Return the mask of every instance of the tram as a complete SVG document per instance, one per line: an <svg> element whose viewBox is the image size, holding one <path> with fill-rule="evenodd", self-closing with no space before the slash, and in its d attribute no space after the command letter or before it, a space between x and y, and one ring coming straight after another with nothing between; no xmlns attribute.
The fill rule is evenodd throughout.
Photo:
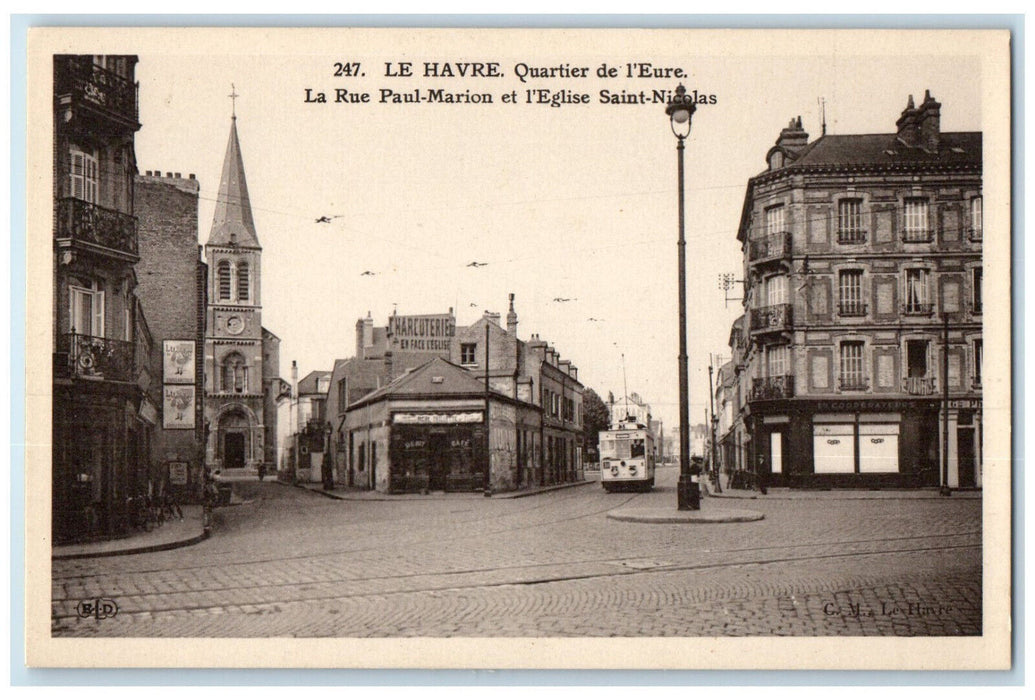
<svg viewBox="0 0 1035 700"><path fill-rule="evenodd" d="M599 445L601 464L601 483L604 489L609 492L621 489L634 489L648 491L653 487L655 478L655 463L656 455L653 435L647 427L631 418L627 418L608 430L599 432Z"/></svg>

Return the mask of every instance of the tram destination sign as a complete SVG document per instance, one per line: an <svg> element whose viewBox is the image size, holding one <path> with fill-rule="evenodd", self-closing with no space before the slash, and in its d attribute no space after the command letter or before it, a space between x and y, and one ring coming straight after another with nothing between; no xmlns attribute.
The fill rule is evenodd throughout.
<svg viewBox="0 0 1035 700"><path fill-rule="evenodd" d="M439 354L449 352L451 341L455 334L456 325L454 317L450 314L402 316L394 315L389 318L388 328L396 348L401 351L416 352L425 352Z"/></svg>

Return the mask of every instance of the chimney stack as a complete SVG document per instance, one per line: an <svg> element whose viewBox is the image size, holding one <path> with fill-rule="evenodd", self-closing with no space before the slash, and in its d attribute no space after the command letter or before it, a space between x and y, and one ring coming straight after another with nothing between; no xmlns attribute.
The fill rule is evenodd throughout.
<svg viewBox="0 0 1035 700"><path fill-rule="evenodd" d="M941 104L930 95L930 91L926 89L924 100L918 110L917 120L919 135L919 146L929 153L937 153L940 140L940 110Z"/></svg>
<svg viewBox="0 0 1035 700"><path fill-rule="evenodd" d="M791 119L787 127L782 130L776 142L776 146L795 153L805 147L808 143L808 135L803 128L801 117L799 116L795 119Z"/></svg>
<svg viewBox="0 0 1035 700"><path fill-rule="evenodd" d="M298 377L298 373L297 362L294 360L292 360L291 373L291 387L292 397L297 397Z"/></svg>
<svg viewBox="0 0 1035 700"><path fill-rule="evenodd" d="M509 294L509 310L507 316L507 332L516 337L517 331L518 319L514 307L514 301L515 295L512 293Z"/></svg>
<svg viewBox="0 0 1035 700"><path fill-rule="evenodd" d="M918 111L914 105L913 96L909 94L907 105L896 122L898 140L908 147L915 147L920 145L920 137L918 119Z"/></svg>

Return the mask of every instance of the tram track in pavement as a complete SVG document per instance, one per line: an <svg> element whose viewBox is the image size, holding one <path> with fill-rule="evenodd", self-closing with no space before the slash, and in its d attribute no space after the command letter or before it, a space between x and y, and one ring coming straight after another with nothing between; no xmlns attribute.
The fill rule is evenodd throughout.
<svg viewBox="0 0 1035 700"><path fill-rule="evenodd" d="M428 594L450 591L512 587L532 587L550 584L674 573L715 571L731 567L760 567L839 559L903 555L981 549L981 541L973 543L891 547L853 551L823 552L747 557L723 561L685 563L663 562L636 568L623 568L620 560L595 558L586 560L503 567L494 567L362 577L336 576L320 580L296 581L275 584L267 583L138 593L124 596L124 600L155 601L155 605L123 607L120 612L130 615L140 613L156 614L210 610L228 605L274 606L284 604L318 603L322 601ZM174 597L216 595L238 594L238 599L189 605L161 603ZM55 612L52 616L52 624L75 617L74 606L80 597L61 597L52 599L52 606L65 608L66 613ZM941 535L924 535L876 540L861 540L857 543L886 543L959 537L961 532ZM605 568L568 573L560 572L537 576L533 572L551 567L565 569L588 566ZM768 552L775 549L798 549L817 545L793 545L741 548L735 552ZM249 599L247 593L251 591L268 593L278 588L295 592L294 596L259 596ZM306 595L297 595L306 589L330 587L323 592L314 591ZM414 580L418 585L386 586L391 582L399 583ZM361 588L358 584L367 584L371 588L349 592L342 589ZM420 585L420 579L439 579L438 584L427 581ZM462 579L483 576L474 582ZM493 575L499 576L499 580L486 580ZM532 576L517 575L521 570ZM843 546L853 542L838 542Z"/></svg>
<svg viewBox="0 0 1035 700"><path fill-rule="evenodd" d="M177 571L205 570L215 568L223 569L229 566L242 566L326 558L382 551L383 545L378 544L363 547L317 552L308 552L296 555L271 557L189 566L177 566ZM618 503L610 499L606 507L565 517L494 530L481 530L480 535L493 535L539 528L596 516L623 506L643 494L634 494ZM448 525L455 527L470 525L481 522L496 522L506 518L524 515L545 506L536 505L531 507L500 514L496 513L482 517L468 519L452 520ZM418 546L422 544L460 542L470 537L468 535L453 537L429 537L406 541L406 546ZM62 574L52 575L52 581L66 581L101 575L94 572L88 573ZM146 569L119 569L118 574L137 574L158 573L168 571L167 567ZM209 553L210 557L218 555L219 551ZM225 553L232 553L238 550L229 550Z"/></svg>

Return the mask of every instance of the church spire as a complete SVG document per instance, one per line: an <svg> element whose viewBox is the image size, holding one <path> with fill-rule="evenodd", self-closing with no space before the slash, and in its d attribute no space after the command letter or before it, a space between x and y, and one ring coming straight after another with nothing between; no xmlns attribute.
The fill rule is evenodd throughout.
<svg viewBox="0 0 1035 700"><path fill-rule="evenodd" d="M259 248L246 182L243 163L236 125L236 114L233 114L229 139L224 161L208 245L219 245L224 246L233 244L242 247Z"/></svg>

